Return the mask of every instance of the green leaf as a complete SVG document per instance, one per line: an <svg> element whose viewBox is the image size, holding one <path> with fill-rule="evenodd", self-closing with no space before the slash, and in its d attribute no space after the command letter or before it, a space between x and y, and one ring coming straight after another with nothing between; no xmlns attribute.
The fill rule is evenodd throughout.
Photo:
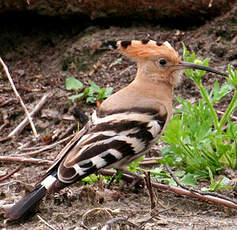
<svg viewBox="0 0 237 230"><path fill-rule="evenodd" d="M70 100L81 99L83 98L84 94L85 93L82 93L74 95L68 97Z"/></svg>
<svg viewBox="0 0 237 230"><path fill-rule="evenodd" d="M164 175L163 171L162 173L163 169L160 167L156 167L156 168L149 170L152 175L161 176L159 175Z"/></svg>
<svg viewBox="0 0 237 230"><path fill-rule="evenodd" d="M101 101L105 98L105 94L106 90L105 88L101 88L99 92L98 93L97 100Z"/></svg>
<svg viewBox="0 0 237 230"><path fill-rule="evenodd" d="M232 189L232 186L228 186L228 185L230 181L231 180L226 177L224 175L222 178L217 181L215 181L213 180L210 185L209 187L204 187L200 190L204 191L208 191L213 192L220 190L227 189Z"/></svg>
<svg viewBox="0 0 237 230"><path fill-rule="evenodd" d="M210 93L210 97L212 97L211 99L213 104L219 102L222 98L233 90L233 86L229 83L227 82L223 84L221 88L220 89L218 81L216 81L212 90Z"/></svg>
<svg viewBox="0 0 237 230"><path fill-rule="evenodd" d="M123 174L121 170L118 170L116 176L115 174L115 178L114 182L115 184L119 184L119 183L121 180L123 176Z"/></svg>
<svg viewBox="0 0 237 230"><path fill-rule="evenodd" d="M113 88L111 87L107 87L105 91L104 98L105 98L109 97L112 93L113 92Z"/></svg>
<svg viewBox="0 0 237 230"><path fill-rule="evenodd" d="M90 88L89 86L90 90L90 91L93 95L93 93L98 93L100 91L100 87L94 82L93 81L89 81Z"/></svg>
<svg viewBox="0 0 237 230"><path fill-rule="evenodd" d="M94 174L90 174L90 175L82 179L81 182L82 182L92 185L99 179L99 176Z"/></svg>
<svg viewBox="0 0 237 230"><path fill-rule="evenodd" d="M197 183L197 181L194 175L189 173L185 174L187 175L184 175L182 179L180 180L182 184L183 183L185 185L192 186L194 187Z"/></svg>
<svg viewBox="0 0 237 230"><path fill-rule="evenodd" d="M228 68L229 76L227 77L227 81L229 81L237 90L237 70L233 70L232 71L231 66L229 63Z"/></svg>
<svg viewBox="0 0 237 230"><path fill-rule="evenodd" d="M83 83L78 80L77 79L73 77L68 77L70 78L67 78L65 83L66 87L66 90L72 90L76 91L82 88L83 88Z"/></svg>
<svg viewBox="0 0 237 230"><path fill-rule="evenodd" d="M86 99L86 103L91 103L92 104L96 102L96 98L92 96L88 96Z"/></svg>
<svg viewBox="0 0 237 230"><path fill-rule="evenodd" d="M175 165L174 164L174 160L173 157L167 157L169 156L162 158L157 160L157 162L164 165L169 164L171 166ZM170 148L170 147L166 145L166 147L165 145L162 149L162 151L165 155L165 148L167 152L169 152Z"/></svg>

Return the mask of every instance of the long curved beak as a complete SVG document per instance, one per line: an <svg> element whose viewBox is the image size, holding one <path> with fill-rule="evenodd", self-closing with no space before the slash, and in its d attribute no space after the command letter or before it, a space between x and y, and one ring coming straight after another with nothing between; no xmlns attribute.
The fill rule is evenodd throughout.
<svg viewBox="0 0 237 230"><path fill-rule="evenodd" d="M205 66L192 63L188 62L181 61L179 65L178 66L183 69L197 69L206 71L218 74L224 76L225 76L227 75L214 69L210 67Z"/></svg>

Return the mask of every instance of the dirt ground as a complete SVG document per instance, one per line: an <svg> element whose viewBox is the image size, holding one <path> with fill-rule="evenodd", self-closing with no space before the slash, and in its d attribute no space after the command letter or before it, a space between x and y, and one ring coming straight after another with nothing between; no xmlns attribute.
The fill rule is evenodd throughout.
<svg viewBox="0 0 237 230"><path fill-rule="evenodd" d="M48 92L54 93L34 119L36 128L41 137L37 142L32 141L33 136L30 126L26 127L20 135L14 139L0 142L0 155L4 156L20 154L25 154L34 150L22 151L32 147L41 147L60 140L77 129L77 123L73 116L77 107L89 116L95 107L84 103L72 104L67 98L72 93L65 90L65 78L74 76L86 85L90 79L102 87L111 86L116 91L128 84L133 79L136 72L136 65L130 60L123 57L122 61L115 65L112 64L122 56L117 53L108 51L104 52L97 50L101 43L110 40L125 40L150 38L163 42L167 40L182 54L182 42L199 56L203 58L211 57L210 65L225 72L229 63L237 68L237 5L230 12L220 17L201 24L185 27L181 23L173 22L159 24L158 22L147 22L113 21L109 23L104 21L86 22L79 18L62 19L29 15L14 14L14 20L10 20L13 15L5 15L0 17L0 55L8 66L17 89L29 109L32 110L42 96ZM146 188L135 191L128 188L126 184L114 185L108 190L105 183L101 181L92 186L76 184L62 191L58 194L46 197L40 205L38 213L44 219L55 229L81 229L82 218L89 228L94 225L99 226L103 219L114 217L125 217L131 222L138 225L145 221L142 229L183 230L210 230L215 229L226 230L237 229L237 211L210 203L176 195L170 192L157 190L156 194L160 203L151 214L149 196ZM24 222L7 222L4 218L4 212L3 208L24 196L25 192L29 191L47 169L47 165L23 164L20 170L8 179L0 182L0 229L50 229L35 215ZM0 80L0 138L6 137L25 117L24 113L15 96L4 73ZM199 92L191 81L185 77L174 93L187 99L198 100ZM49 150L30 156L40 159L53 160L66 143L62 143ZM18 167L19 163L8 163L0 162L0 177L7 175ZM214 74L206 74L204 81L205 85L210 88L215 79L224 80ZM84 213L95 208L102 208L97 216L97 222L92 223L90 214ZM218 110L224 110L231 98L231 94L221 103L217 105ZM237 195L233 190L227 193L232 199ZM154 218L150 218L152 214L156 214Z"/></svg>

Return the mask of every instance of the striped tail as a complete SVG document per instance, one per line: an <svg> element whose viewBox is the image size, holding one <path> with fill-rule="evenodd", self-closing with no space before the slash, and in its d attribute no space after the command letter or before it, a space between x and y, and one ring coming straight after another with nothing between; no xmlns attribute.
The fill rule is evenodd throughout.
<svg viewBox="0 0 237 230"><path fill-rule="evenodd" d="M5 217L11 219L11 220L15 220L25 216L31 211L33 210L33 209L36 205L46 194L48 190L51 190L52 186L53 188L55 184L58 184L54 182L58 182L56 175L49 175L31 192L23 198L12 207L6 211Z"/></svg>

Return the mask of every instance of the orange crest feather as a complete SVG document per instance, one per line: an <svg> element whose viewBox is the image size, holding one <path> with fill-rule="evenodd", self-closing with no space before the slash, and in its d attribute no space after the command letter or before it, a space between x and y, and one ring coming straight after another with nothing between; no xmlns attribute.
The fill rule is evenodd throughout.
<svg viewBox="0 0 237 230"><path fill-rule="evenodd" d="M117 43L117 47L120 52L128 57L135 59L145 59L154 56L168 56L173 57L177 59L179 56L178 54L168 42L164 42L161 46L156 41L150 40L140 40L142 41L137 40L133 40L131 41L118 41Z"/></svg>

